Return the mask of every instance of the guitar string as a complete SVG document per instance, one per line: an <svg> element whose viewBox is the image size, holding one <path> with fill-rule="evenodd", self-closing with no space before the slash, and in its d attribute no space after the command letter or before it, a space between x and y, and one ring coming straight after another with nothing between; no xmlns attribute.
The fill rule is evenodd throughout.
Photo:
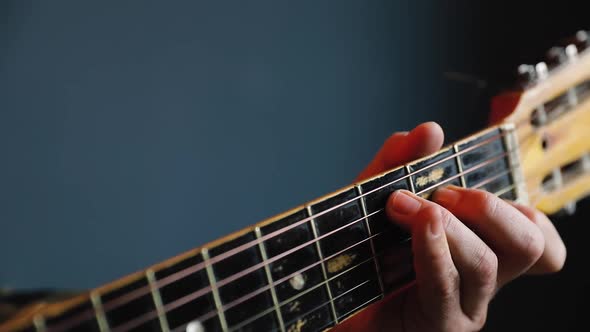
<svg viewBox="0 0 590 332"><path fill-rule="evenodd" d="M260 312L249 318L233 326L232 326L230 330L236 330L241 328L277 310L274 306ZM332 298L331 302L336 300L372 281L378 281L371 279L367 279L356 285ZM319 283L305 292L307 294L314 290L324 286L330 287L327 281L324 281ZM371 261L378 256L374 255L360 263L351 268L350 271L361 266L361 265ZM293 301L295 299L300 297L296 295L293 300L288 300L284 301L278 306L279 308ZM330 281L336 278L337 277L331 277ZM379 295L380 296L384 295L381 292Z"/></svg>
<svg viewBox="0 0 590 332"><path fill-rule="evenodd" d="M494 142L507 135L509 133L503 133L493 136L477 144L453 154L420 169L409 173L393 181L383 185L337 205L294 223L279 230L268 234L256 240L246 243L227 252L211 258L207 263L212 264L217 261L230 257L238 249L249 248L249 244L262 242L264 240L276 236L308 221L347 204L358 200L367 195L406 179L411 176L471 151L484 145ZM107 313L115 308L131 301L138 297L146 294L151 291L150 287L144 286L133 291L104 303L103 308L104 312ZM170 283L202 270L205 262L202 262L191 267L184 269L159 280L154 286L160 288ZM447 182L464 175L488 164L490 159L482 163L443 181L425 189L421 192L415 193L419 195ZM71 326L70 321L78 317L73 317L72 319L65 321L50 330L55 331L60 331L65 326ZM219 285L223 282L227 283L236 279L238 279L232 276L222 280L215 285ZM79 316L85 313L89 320L93 315L93 310L87 310L87 312L80 313ZM270 263L287 255L277 255L265 263ZM515 150L513 149L505 152L495 158L504 157ZM211 285L198 291L205 293L211 291ZM318 237L306 245L317 242L322 237ZM336 231L347 227L351 225L346 225L335 230ZM324 237L333 234L333 231L322 236ZM251 271L247 272L246 274L255 270L251 267ZM297 250L302 248L295 248L292 250ZM393 171L400 168L397 168L389 171Z"/></svg>
<svg viewBox="0 0 590 332"><path fill-rule="evenodd" d="M272 306L233 326L230 331L236 330L253 322L273 312L287 304L303 296L324 285L328 287L330 282L339 277L350 272L368 262L384 254L384 251L380 251L351 267L283 301L276 306ZM326 262L355 247L378 236L383 236L393 231L386 231L377 233L335 253L327 257L290 274L278 280L271 285L267 285L256 290L223 306L221 310L226 311L239 304L244 302L269 289L288 280L294 276L302 273L310 269L319 264ZM116 327L111 331L116 332L125 332L159 316L156 311L150 311L137 318L122 325ZM178 307L191 301L198 297L192 297L188 299L179 299L164 306L164 313L170 312ZM368 279L332 299L309 311L308 313L313 311L343 296L353 290L372 280ZM218 310L212 310L192 320L202 323L218 315ZM386 294L381 292L379 295L356 308L338 317L338 319L344 317L376 299L377 298ZM498 196L507 191L515 188L514 183L495 192L494 195ZM408 239L399 241L395 248L400 249L410 240ZM470 188L478 188L490 182L488 178ZM496 179L509 173L505 171L492 177ZM190 323L190 322L174 329L174 331L180 331ZM384 210L381 209L372 213L373 215ZM328 325L334 322L332 320Z"/></svg>
<svg viewBox="0 0 590 332"><path fill-rule="evenodd" d="M233 327L234 329L238 326L243 326L263 316L276 310L277 307L279 308L321 287L327 284L327 281L331 281L336 278L341 276L362 265L380 256L383 252L373 255L361 262L336 275L331 277L327 280L319 282L313 286L287 299L282 301L276 307L274 306L265 310L246 320ZM192 320L195 321L203 322L216 316L218 312L214 311L211 311L207 313L200 316ZM189 322L174 329L182 329L191 323ZM347 293L353 289L350 289L334 298L335 299ZM373 238L379 235L383 234L388 232L381 232L383 233L374 234ZM370 279L363 282L365 283L371 280ZM356 288L360 285L358 285L353 288ZM316 308L310 311L318 309Z"/></svg>
<svg viewBox="0 0 590 332"><path fill-rule="evenodd" d="M395 289L389 291L388 297L394 297L406 290L414 284L415 284L415 280L408 280L410 281L400 283ZM344 314L338 317L338 322L342 318L346 317L349 314L361 309L363 307L376 299L380 297L385 298L386 294L382 293L381 294L360 305ZM293 319L292 319L285 324L286 326L301 319L297 317L304 317L326 305L330 304L330 301L321 304L313 308ZM328 327L333 326L336 322L335 320L331 320L316 330L320 331L324 331L324 329ZM191 322L180 326L170 332L178 332L183 331ZM281 331L279 326L271 331Z"/></svg>
<svg viewBox="0 0 590 332"><path fill-rule="evenodd" d="M305 271L321 263L326 262L344 252L379 235L383 235L390 232L381 232L362 240L355 244L304 268L278 280L272 285L260 288L257 290L223 306L221 310L225 311L269 289L274 286L286 281L292 277ZM277 307L281 307L314 290L342 275L367 262L378 257L382 251L350 268L324 281L319 283L303 292L296 295L280 303ZM276 310L276 307L273 306L234 326L231 330L236 330ZM511 170L505 170L469 188L479 188L500 178L501 177L509 174ZM217 315L217 311L213 310L193 320L203 322ZM168 304L164 306L167 312L176 308L198 297L198 295L179 304L173 302L169 303L172 307L168 309ZM502 189L493 194L498 196L516 187L512 184ZM338 317L339 319L365 305L366 303L353 310ZM309 311L313 311L331 302L327 302ZM367 218L383 210L381 209L366 216ZM157 312L151 312L152 316L149 319L157 317ZM348 293L348 291L335 297L332 301ZM369 281L369 279L360 285L354 286L350 291ZM431 189L427 188L422 191L417 193L418 195ZM376 298L385 294L381 294L367 302L368 303L372 301ZM445 179L449 181L456 177ZM120 327L114 329L119 332ZM494 161L500 159L494 157ZM504 157L506 153L499 156ZM121 329L121 331L126 331L126 329ZM403 244L403 241L397 244ZM356 222L362 221L358 219ZM473 172L473 169L468 170ZM349 225L343 226L348 227Z"/></svg>
<svg viewBox="0 0 590 332"><path fill-rule="evenodd" d="M389 297L395 297L397 296L411 287L416 283L415 279L400 283L395 289L390 290L388 294L383 293L373 298L362 304L342 315L338 316L338 321L350 314L359 310L365 306L365 305L369 304L379 297L383 296L383 300L386 296ZM310 310L303 314L297 317L303 317L319 309L324 306L328 305L331 301L328 301ZM318 328L318 331L322 331L326 328L334 325L337 321L331 319L329 322ZM289 321L288 323L293 323L300 318L296 318ZM276 328L271 331L280 331L280 328ZM178 332L183 331L176 329L172 332ZM183 325L185 328L188 324ZM286 324L284 325L290 325Z"/></svg>
<svg viewBox="0 0 590 332"><path fill-rule="evenodd" d="M223 306L220 310L226 311L264 292L275 286L287 281L294 276L302 273L341 254L384 233L382 232L370 236L321 260L315 262L278 280L271 285L261 287L252 292L245 295ZM279 307L304 295L316 288L323 285L365 263L377 257L378 254L374 254L364 261L330 278L315 285L311 288L304 291L282 302ZM158 315L157 311L152 310L128 322L114 328L113 331L126 331L154 318ZM195 296L194 292L184 297L164 305L164 313L167 313L203 295ZM198 321L203 322L217 315L218 311L214 309L194 319ZM264 310L262 316L276 309L274 306ZM259 313L254 316L258 318Z"/></svg>
<svg viewBox="0 0 590 332"><path fill-rule="evenodd" d="M287 304L306 294L307 294L325 285L327 281L331 281L336 278L382 255L383 251L374 255L343 272L330 278L329 280L320 282L306 290L281 302L277 307L282 307ZM332 300L325 302L311 309L304 313L299 315L299 317L303 317L339 298L347 294L373 280L374 279L368 279L356 285L333 298ZM273 306L238 324L233 326L230 330L231 331L239 329L260 318L276 310L277 309ZM179 332L184 330L191 322L189 322L175 328L172 332ZM215 316L215 315L206 317L200 316L192 321L196 321L203 322ZM297 319L296 317L288 322L284 325L288 325ZM384 293L380 293L377 297L384 296ZM374 235L376 236L384 233L378 233ZM334 321L330 321L328 325L332 323Z"/></svg>
<svg viewBox="0 0 590 332"><path fill-rule="evenodd" d="M226 311L237 305L246 301L270 289L311 268L319 264L324 263L334 258L358 245L368 241L373 238L383 234L383 231L364 239L327 257L290 274L278 280L271 285L264 286L229 303L222 306L221 310ZM203 294L196 295L201 291L197 291L182 298L164 305L164 313L168 312L203 295ZM157 316L157 312L153 311L137 318L138 322L134 322L131 326L131 328ZM212 310L195 319L202 322L217 315L217 310ZM345 273L349 272L354 268L367 262L364 261L353 267L316 285L326 284L336 278ZM260 314L258 314L249 320L253 321L275 310L275 306L267 309ZM504 188L493 194L503 193L508 189L514 189L514 183ZM306 294L308 292L302 292L291 298L286 301L287 303L297 298ZM484 180L471 188L478 188L486 184L488 180ZM342 227L345 228L353 224L363 221L364 217ZM494 178L499 178L508 172L503 172L494 176ZM384 210L380 209L367 216L367 218ZM425 193L433 188L427 188L417 194ZM380 253L376 253L375 255L370 257L367 261L377 257ZM120 327L116 327L115 331L128 331L124 329L119 330ZM150 318L142 320L142 316L146 316ZM397 244L401 245L406 241L403 241ZM295 248L296 251L302 248ZM454 179L448 178L449 181ZM177 301L183 303L176 303ZM284 305L284 303L278 306Z"/></svg>
<svg viewBox="0 0 590 332"><path fill-rule="evenodd" d="M362 243L363 243L383 233L377 233L310 265L278 280L275 282L259 288L233 301L222 306L221 310L226 311L266 291L275 286L287 281L294 276L314 267L315 266L326 262ZM271 263L276 258L282 258L315 243L323 238L336 233L378 213L383 211L383 208L378 210L351 222L319 237L315 239L302 244L283 253L281 257L274 257L266 263ZM167 313L186 303L208 294L213 289L208 286L164 305L163 313ZM446 183L475 170L506 157L507 153L503 153L493 158L489 159L485 162L471 168L468 171L459 173L433 186L424 189L416 194L419 195L427 192ZM158 316L157 310L152 310L134 319L114 328L113 331L126 331L144 323ZM237 273L240 274L230 281L222 280L217 284L221 287L226 284L242 277L261 268L261 266L255 266ZM218 310L213 310L200 316L197 320L203 321L217 315ZM489 179L486 179L471 188L478 188L486 184ZM506 189L513 189L514 185L512 184L498 192L502 192ZM498 178L508 172L503 172L494 176ZM265 310L274 310L274 306ZM326 283L334 278L331 278L323 282ZM304 293L296 295L301 297Z"/></svg>
<svg viewBox="0 0 590 332"><path fill-rule="evenodd" d="M220 261L243 251L281 234L306 222L321 216L338 208L361 199L365 196L406 179L411 176L438 165L482 146L497 141L506 134L500 134L489 138L473 146L460 151L459 153L454 153L438 161L405 175L400 178L364 193L313 215L307 217L283 228L265 235L255 240L248 242L219 255L212 257L206 262L201 262L190 267L174 273L157 281L155 286L162 287L172 282L183 278L193 273L200 271L208 264L212 265ZM128 302L126 296L131 299L149 292L149 287L145 286L144 292L136 295L131 293L109 301L102 306L107 310L118 306L119 301L124 303ZM389 170L393 171L400 168Z"/></svg>
<svg viewBox="0 0 590 332"><path fill-rule="evenodd" d="M271 307L263 311L232 327L229 332L235 331L265 316L278 310L293 301L325 285L329 287L329 282L345 274L366 263L383 255L387 249L376 253L374 255L350 268L295 295L283 301L276 306ZM332 302L373 280L374 279L368 279L342 293L330 300L319 305L296 317L285 323L286 327L300 319L299 317L304 317L328 305ZM385 297L386 293L379 291L378 295L349 311L337 317L337 321L332 319L318 329L321 330L332 325L343 318L359 310L379 298ZM477 189L484 186L500 178L509 174L511 170L505 170L469 188ZM365 241L378 236L384 236L393 231L393 230L378 233L350 247L344 249L324 259L323 261L328 261L334 257ZM279 284L323 262L320 261L276 281L274 284ZM193 320L194 321L203 322L217 316L217 311L211 311ZM392 293L397 292L416 282L413 279L396 286L397 290L393 290ZM506 192L515 188L514 183L495 192L494 195L500 196ZM184 331L190 322L175 328L172 332L177 332ZM401 241L395 246L398 250L411 239L407 239ZM228 309L234 306L234 303L228 303ZM373 213L373 215L384 210L381 209ZM402 280L408 273L403 276L397 279ZM281 331L278 327L272 331Z"/></svg>
<svg viewBox="0 0 590 332"><path fill-rule="evenodd" d="M329 282L347 273L364 264L385 254L388 249L376 253L365 260L334 276L311 287L300 293L285 300L278 304L278 308L280 308L324 285L329 286ZM323 326L318 329L321 330L326 327L331 326L338 321L352 313L357 311L379 298L383 298L387 293L379 291L379 294L366 302L343 314L337 317L337 320L331 320ZM374 279L368 279L349 289L330 300L319 305L298 316L299 317L304 317L313 312L325 306L369 282ZM277 307L273 306L232 327L229 332L237 330L277 310ZM211 311L191 321L196 321L203 322L216 316L218 311ZM278 284L322 262L321 260L308 267L283 278L277 281ZM396 289L391 291L391 293L397 292L414 283L414 280L410 280L398 285ZM494 193L497 197L507 191L514 188L514 185L510 185ZM373 238L386 235L393 231L386 231L375 234L360 242ZM406 239L398 243L394 249L400 249L411 239ZM184 330L190 322L173 329L172 332L179 332ZM479 183L471 188L478 188L494 180L488 180ZM494 176L493 179L496 179L509 173L505 171ZM336 256L360 243L348 247L333 255ZM295 318L285 323L286 327L300 318ZM324 261L332 259L334 257L327 257ZM280 331L278 327L272 331ZM397 279L402 280L406 275ZM234 306L230 302L228 305Z"/></svg>
<svg viewBox="0 0 590 332"><path fill-rule="evenodd" d="M375 191L379 190L384 187L392 184L416 173L433 166L437 164L437 163L430 165L423 168L385 185L367 192L362 195L355 198L354 200L359 199L363 196L371 193ZM277 235L281 233L273 232L274 233L268 234L264 237L243 245L237 248L232 251L240 252L236 250L237 249L241 249L245 246L252 246L256 245L260 241L264 241L267 237L269 238ZM146 288L149 293L149 287L143 287L132 292L134 296L128 300L131 300L142 295L146 293ZM222 260L236 253L225 252L225 253L212 258L211 263ZM311 219L329 211L327 210L310 217L306 218L300 222L302 223L306 221L305 219ZM520 139L526 139L535 134L533 130ZM525 124L529 124L528 123L519 123L515 124L515 129ZM169 283L184 277L185 275L183 275L171 280L167 283ZM503 137L507 135L507 133L503 133L503 134L493 137L490 141L494 138L499 137ZM469 151L466 150L472 150L470 149L466 149L461 151L463 153L457 153L456 156ZM349 202L345 202L332 208L338 208L339 206L347 204ZM445 159L439 161L439 163L446 161ZM292 227L290 227L281 231L286 231ZM205 265L202 262L200 269ZM197 271L192 272L188 272L186 275L193 273ZM486 144L486 142L482 142L480 145ZM389 171L390 172L395 170L399 168L396 168ZM290 225L295 228L298 225ZM111 300L114 301L119 299L117 298ZM172 274L166 278L174 276ZM121 305L129 301L118 304ZM178 271L178 274L184 271ZM500 130L505 131L501 127ZM536 192L540 192L543 190L539 190ZM119 298L126 296L124 295ZM455 143L457 144L461 142ZM160 287L162 286L156 285Z"/></svg>

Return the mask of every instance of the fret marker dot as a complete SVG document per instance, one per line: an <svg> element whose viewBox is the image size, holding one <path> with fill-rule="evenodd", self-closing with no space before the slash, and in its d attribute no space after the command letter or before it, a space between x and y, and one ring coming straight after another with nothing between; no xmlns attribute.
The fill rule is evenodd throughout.
<svg viewBox="0 0 590 332"><path fill-rule="evenodd" d="M205 332L205 329L201 322L197 320L196 320L189 323L186 328L186 332Z"/></svg>
<svg viewBox="0 0 590 332"><path fill-rule="evenodd" d="M305 284L305 279L303 275L299 273L300 274L297 274L291 278L289 280L290 285L296 290L300 290L304 288Z"/></svg>

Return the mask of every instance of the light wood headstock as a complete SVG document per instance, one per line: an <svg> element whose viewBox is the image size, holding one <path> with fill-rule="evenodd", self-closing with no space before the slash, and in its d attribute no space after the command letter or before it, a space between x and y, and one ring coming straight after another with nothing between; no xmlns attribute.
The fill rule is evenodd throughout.
<svg viewBox="0 0 590 332"><path fill-rule="evenodd" d="M501 94L492 101L492 123L513 123L516 127L519 144L521 164L525 179L530 203L546 213L552 214L564 208L571 213L575 208L575 202L590 193L590 38L586 32L580 31L563 46L551 48L548 53L548 59L533 66L523 65L519 67L521 90Z"/></svg>

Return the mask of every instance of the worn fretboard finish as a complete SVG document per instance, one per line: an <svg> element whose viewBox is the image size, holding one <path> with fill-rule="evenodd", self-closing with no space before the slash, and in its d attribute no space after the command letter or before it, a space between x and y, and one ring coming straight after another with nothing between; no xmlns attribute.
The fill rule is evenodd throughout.
<svg viewBox="0 0 590 332"><path fill-rule="evenodd" d="M426 197L439 186L450 185L484 189L508 200L526 200L519 167L516 143L512 126L505 125L488 129L444 149L433 155L358 183L237 233L90 292L57 312L41 312L23 331L299 331L319 331L327 329L410 282L413 278L409 234L387 221L383 210L387 198L394 190L405 189Z"/></svg>

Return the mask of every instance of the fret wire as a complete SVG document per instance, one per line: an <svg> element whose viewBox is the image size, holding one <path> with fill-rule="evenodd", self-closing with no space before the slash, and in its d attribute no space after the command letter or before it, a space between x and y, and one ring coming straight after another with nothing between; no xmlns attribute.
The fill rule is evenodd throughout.
<svg viewBox="0 0 590 332"><path fill-rule="evenodd" d="M291 302L304 295L341 276L352 271L362 265L379 256L384 253L378 253L372 256L357 264L331 277L326 280L319 283L308 289L281 302L280 307ZM347 291L335 297L334 300L337 299L349 291L348 289ZM366 282L370 281L369 278ZM328 302L324 303L327 304Z"/></svg>
<svg viewBox="0 0 590 332"><path fill-rule="evenodd" d="M157 286L157 281L155 276L155 272L151 269L146 270L146 277L150 286L153 300L155 305L159 320L161 328L163 332L169 332L170 330L166 315L164 311L163 304L160 292Z"/></svg>
<svg viewBox="0 0 590 332"><path fill-rule="evenodd" d="M500 196L510 191L511 190L515 189L517 187L513 184L510 185L502 189L495 194L498 196Z"/></svg>
<svg viewBox="0 0 590 332"><path fill-rule="evenodd" d="M59 331L63 331L71 328L85 321L92 319L93 317L96 318L99 328L99 332L108 332L109 328L108 323L104 314L103 308L101 304L100 297L96 291L92 291L89 296L93 309L86 310L81 312L77 315L72 318L68 319L51 327L50 332Z"/></svg>
<svg viewBox="0 0 590 332"><path fill-rule="evenodd" d="M278 302L276 291L270 269L269 264L265 264L264 268L266 274L267 280L269 284L271 296L274 304L281 331L283 332L285 331L285 327L283 319ZM263 242L259 242L259 247L263 261L268 260L266 249ZM256 226L255 230L255 234L258 240L262 236L260 228Z"/></svg>
<svg viewBox="0 0 590 332"><path fill-rule="evenodd" d="M310 220L313 236L314 234L315 243L318 254L321 264L322 273L326 282L328 279L327 274L323 257L322 251L320 246L317 228L315 222L316 218ZM338 320L334 303L329 284L326 284L326 288L329 299L330 297L331 311L337 324ZM309 205L305 208L310 216L313 215Z"/></svg>
<svg viewBox="0 0 590 332"><path fill-rule="evenodd" d="M339 207L349 203L369 194L391 185L404 179L410 176L410 181L412 185L411 176L417 173L446 161L456 156L451 155L432 164L426 166L420 169L405 175L400 178L364 193L360 196L344 202L320 212L315 215L311 215L299 221L284 228L268 234L257 240L246 243L227 252L214 257L210 259L211 263L223 260L238 252L243 249L248 248L257 243L258 241L273 237L310 220L315 217L320 216ZM158 281L159 286L165 285L202 269L204 263L199 263L192 267L178 272L171 275ZM109 301L105 305L109 310L135 298L144 294L141 288L131 293ZM496 135L475 145L465 149L458 153L459 155L464 154L479 147L490 143L494 141L499 137L504 137L513 132L502 132L505 134ZM399 169L399 168L390 170L390 172ZM483 131L481 135L486 134Z"/></svg>
<svg viewBox="0 0 590 332"><path fill-rule="evenodd" d="M397 292L399 292L407 290L411 285L415 284L415 280L412 280L405 284L400 286L395 290L394 290L390 293L394 294ZM363 304L341 316L342 317L347 315L357 310L367 304L375 300L381 296L382 295L379 295L369 300ZM329 303L327 302L324 303L308 311L302 315L300 316L304 316L318 309L327 304ZM320 328L321 331L324 327L330 326L329 325L335 322L332 321ZM377 254L380 255L384 253L382 252ZM364 263L365 262L357 264L360 265ZM287 323L290 323L294 321L294 320L291 321ZM495 193L493 194L497 195L499 194ZM378 235L382 233L379 233L375 235ZM501 191L504 190L503 188Z"/></svg>
<svg viewBox="0 0 590 332"><path fill-rule="evenodd" d="M361 199L361 209L364 217L365 223L369 236L373 234L368 220L366 204L364 199ZM374 259L374 264L376 269L377 277L378 282L381 293L384 293L384 287L382 278L380 265L377 259ZM371 238L370 243L370 247L373 255L376 255L375 247L373 238ZM361 186L357 185L356 188L358 195L362 195L362 190Z"/></svg>
<svg viewBox="0 0 590 332"><path fill-rule="evenodd" d="M205 263L207 275L208 277L218 315L220 320L222 331L227 332L228 330L228 326L223 309L218 288L216 284L216 280L210 259L209 253L207 248L203 248L201 251L202 256Z"/></svg>
<svg viewBox="0 0 590 332"><path fill-rule="evenodd" d="M384 234L382 233L378 233L354 244L353 245L322 259L322 260L311 265L301 270L295 272L283 278L275 283L278 284L287 280L293 276L298 274L318 264L329 260L350 249L355 246L372 239L378 235ZM267 288L262 288L250 294L245 295L244 297L236 300L228 305L224 306L224 308L228 309L246 300L243 299L250 295L254 296L260 293L260 291L265 291ZM512 189L512 185L511 185L493 194L498 196ZM339 276L345 272L343 272L325 281L329 281ZM370 214L373 215L384 210L380 209ZM350 223L355 223L360 221L365 218L360 218ZM474 167L468 170L471 171L475 170L480 167ZM373 258L370 258L358 264L360 265ZM498 155L495 160L500 159L503 155ZM478 183L475 187L483 185L483 183ZM348 224L340 228L346 228L351 224ZM424 190L426 191L432 188L428 188ZM377 257L377 254L372 257ZM233 303L237 301L239 303Z"/></svg>
<svg viewBox="0 0 590 332"><path fill-rule="evenodd" d="M318 284L325 284L335 278L338 277L343 274L349 272L353 269L363 264L379 255L384 254L381 252L375 256L371 257L364 261L352 267L347 270L340 273L340 274L336 275L329 279L328 279ZM368 240L369 239L365 239L357 243L350 247L344 249L339 252L332 255L322 261L318 262L316 262L316 264L321 262L322 263L332 258L340 254L340 253L350 249L352 247ZM500 193L505 192L511 189L512 189L513 185L504 188L494 193L497 197ZM297 296L295 296L288 300L281 302L281 306L291 301L292 301L292 299L305 294L300 294ZM383 295L383 294L378 295L380 296L375 297L359 307L357 307L357 309ZM286 281L292 275L290 275L282 279L281 283L282 282ZM378 233L376 234L371 236L371 238L380 235L385 234L383 233ZM322 306L330 303L334 304L333 303L332 297L329 302L322 304ZM379 209L372 214L383 211L383 209ZM292 274L293 275L295 275L304 270L300 270ZM215 311L213 311L208 314L205 315L215 314ZM344 293L334 298L334 300L338 298L345 293ZM266 309L271 311L274 310L274 306L273 308L268 309ZM308 267L304 269L305 270L311 267L309 265ZM402 286L400 289L405 287L406 286ZM317 285L313 287L319 287ZM349 311L347 314L351 312L353 311ZM318 307L313 310L320 308ZM334 322L333 320L330 324ZM409 282L409 284L411 283L413 282ZM346 313L345 315L342 316L346 316Z"/></svg>
<svg viewBox="0 0 590 332"><path fill-rule="evenodd" d="M406 174L400 178L364 193L362 195L338 204L330 208L315 214L307 217L301 220L276 231L270 233L263 236L259 239L246 243L215 257L211 258L211 264L215 263L231 256L241 250L246 249L258 244L258 242L263 241L283 233L312 219L323 215L347 204L355 201L369 194L373 193L386 187L408 178L413 192L415 191L413 182L411 176L449 160L455 156L451 155L415 171L411 172L408 166L405 166L408 174ZM162 279L158 280L158 286L161 287L198 271L204 267L204 263L199 263L194 266L175 273ZM122 304L117 302L126 300L129 301L144 294L139 287L136 291L120 297L125 300L115 299L108 302L105 306L109 310ZM477 144L463 150L458 154L463 154L499 139L503 135L495 135ZM396 171L398 168L389 171ZM281 258L276 256L273 259Z"/></svg>
<svg viewBox="0 0 590 332"><path fill-rule="evenodd" d="M329 281L331 281L345 274L350 272L360 266L381 255L383 253L378 253L353 266L346 269L324 281L322 281L315 285L279 303L279 308L310 292L323 286ZM294 276L314 267L322 262L327 261L353 247L362 243L368 239L362 241L344 249L326 258L322 261L315 262L315 263L293 273L278 280L275 284L279 284L288 280ZM265 286L257 291L247 294L243 297L236 300L224 306L225 311L226 310L233 307L259 294L261 290L266 291ZM202 321L209 319L215 315L215 311L211 311L195 319ZM266 314L273 311L274 307L265 310L264 313ZM378 233L373 236L383 235L386 233ZM327 302L322 305L328 304L330 302ZM247 296L249 298L242 299ZM339 297L338 295L335 299Z"/></svg>
<svg viewBox="0 0 590 332"><path fill-rule="evenodd" d="M361 283L349 289L330 300L311 310L306 313L299 315L299 317L304 316L308 313L318 309L329 303L331 303L341 297L349 293L358 288L371 281L371 279L367 279ZM269 308L242 322L231 329L230 332L237 330L246 325L260 318L273 311L275 308ZM306 290L306 292L293 297L295 299L321 286L334 278L333 277L313 287L313 289ZM289 299L281 302L281 306L285 305L293 300ZM350 270L361 265L366 262L373 258L369 258L363 262L356 265L352 268ZM292 320L287 323L290 323L294 320Z"/></svg>
<svg viewBox="0 0 590 332"><path fill-rule="evenodd" d="M362 240L329 256L323 258L323 259L313 263L278 280L273 284L277 285L287 281L298 274L300 274L318 265L328 261L349 250L383 233L377 233L375 235ZM227 310L255 296L268 289L268 287L262 287L257 290L245 295L242 297L235 300L230 303L226 304L223 308ZM351 270L349 269L325 280L330 281L336 277L341 276L345 272ZM323 284L324 282L319 283Z"/></svg>
<svg viewBox="0 0 590 332"><path fill-rule="evenodd" d="M465 174L476 170L492 163L502 158L506 158L506 153L503 153L491 159L489 159L482 163L478 164L478 165L471 168L466 172L462 174L460 173L450 177L429 187L424 189L417 193L414 194L419 195L420 195L442 185L455 179L460 176L462 176Z"/></svg>
<svg viewBox="0 0 590 332"><path fill-rule="evenodd" d="M327 209L305 218L297 222L278 230L263 236L260 240L264 241L300 225L312 219L316 218L332 211L338 208L355 201L362 197L355 197L355 198L345 201ZM396 180L373 189L363 194L363 195L367 195L412 176L429 168L436 166L449 160L456 156L452 154L444 158L422 168L408 174L407 174ZM228 251L211 258L211 264L216 263L233 255L256 245L260 241L257 239L243 244ZM490 143L502 137L504 134L498 134L463 150L458 154L464 154L482 146ZM196 269L195 271L203 267L205 265L201 263L196 265L190 270ZM182 271L158 281L161 282L176 275L181 273ZM401 167L385 171L387 172L391 172L403 167L402 165ZM478 135L482 135L486 133L485 130ZM183 273L180 278L186 276ZM190 272L185 273L190 274Z"/></svg>
<svg viewBox="0 0 590 332"><path fill-rule="evenodd" d="M277 285L288 280L289 279L298 274L304 272L325 261L327 261L348 250L370 239L367 238L335 253L325 258L310 265L276 281L273 285ZM164 305L165 312L170 311L210 292L206 287L198 291L191 293L172 302ZM264 286L237 299L229 303L222 306L222 310L227 310L269 289L268 286ZM204 321L213 317L216 315L216 311L211 311L196 318L200 321ZM154 317L154 311L143 314L141 319L150 319ZM376 233L373 237L383 234L384 233ZM380 210L370 214L372 215L382 211ZM356 223L362 219L358 219ZM341 274L336 275L340 276Z"/></svg>
<svg viewBox="0 0 590 332"><path fill-rule="evenodd" d="M110 331L110 329L104 310L100 296L96 291L92 291L90 295L91 302L93 307L95 316L97 320L100 332L106 332Z"/></svg>
<svg viewBox="0 0 590 332"><path fill-rule="evenodd" d="M33 324L37 332L45 332L47 331L45 323L45 319L40 315L36 315L33 319Z"/></svg>
<svg viewBox="0 0 590 332"><path fill-rule="evenodd" d="M265 235L259 239L246 243L224 253L211 258L211 264L218 262L255 245L260 241L266 240L281 234L306 222L312 219L323 215L338 208L379 190L403 180L409 177L411 186L413 187L411 176L449 160L455 156L451 155L424 167L413 172L409 172L409 167L405 166L408 173L400 178L373 189L365 193L361 196L348 200L316 214L307 217L283 228ZM204 263L199 263L194 266L175 273L170 275L165 278L158 280L158 286L161 287L198 271L204 268ZM105 309L109 310L129 301L144 294L140 288L133 292L112 300L104 305ZM482 146L490 143L502 137L502 133L491 137L477 144L463 150L458 154L464 154ZM486 134L484 130L480 135ZM400 168L389 170L391 172Z"/></svg>
<svg viewBox="0 0 590 332"><path fill-rule="evenodd" d="M362 304L354 309L340 316L340 317L344 317L349 314L357 310L358 310L367 304L379 298L382 295L379 295L375 297ZM321 308L329 303L330 302L325 302L309 310L301 315L299 316L305 316ZM371 280L367 280L361 284L356 286L344 293L338 296L339 297L347 294L348 292L353 290L365 284ZM325 325L321 328L318 330L322 330L322 329L336 322L330 321L329 323ZM294 319L290 321L287 323L291 323L297 320L298 319Z"/></svg>
<svg viewBox="0 0 590 332"><path fill-rule="evenodd" d="M344 296L358 288L361 287L371 281L372 280L368 279L353 287L340 294L334 298L335 300L343 296ZM328 302L325 302L301 315L299 317L304 316L328 304ZM289 323L293 322L295 320L291 320ZM378 296L374 298L377 298L381 296L381 295ZM329 322L334 324L334 321ZM346 315L343 315L339 317L342 317Z"/></svg>
<svg viewBox="0 0 590 332"><path fill-rule="evenodd" d="M461 159L458 154L460 152L457 144L453 144L453 149L455 156L457 168L459 173L462 174L463 172L463 168L462 164ZM462 187L467 188L465 177L462 175L460 178L461 183Z"/></svg>
<svg viewBox="0 0 590 332"><path fill-rule="evenodd" d="M416 193L416 191L415 186L413 181L412 176L408 176L410 185L410 190L412 193ZM409 166L410 165L405 165L404 167L407 174L406 176L412 174L413 174ZM394 183L397 182L397 181L394 181ZM427 167L423 168L426 169ZM397 180L399 181L400 180L402 179ZM416 173L418 172L413 172Z"/></svg>

